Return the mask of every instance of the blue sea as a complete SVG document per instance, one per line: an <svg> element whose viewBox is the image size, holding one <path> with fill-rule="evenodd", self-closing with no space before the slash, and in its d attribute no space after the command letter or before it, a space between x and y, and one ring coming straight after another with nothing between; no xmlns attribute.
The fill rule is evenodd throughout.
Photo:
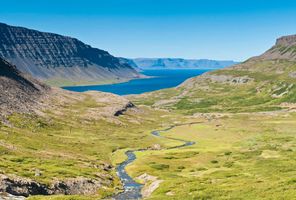
<svg viewBox="0 0 296 200"><path fill-rule="evenodd" d="M120 95L139 94L152 91L168 88L174 87L180 84L189 78L200 75L211 70L189 69L175 69L171 70L146 70L141 73L153 78L137 79L122 83L103 85L81 86L62 87L65 89L72 91L81 92L93 90L98 91L108 92Z"/></svg>

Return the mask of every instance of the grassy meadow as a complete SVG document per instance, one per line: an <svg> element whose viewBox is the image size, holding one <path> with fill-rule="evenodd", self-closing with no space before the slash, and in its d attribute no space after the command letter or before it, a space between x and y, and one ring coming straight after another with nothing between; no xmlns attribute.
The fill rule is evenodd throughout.
<svg viewBox="0 0 296 200"><path fill-rule="evenodd" d="M9 116L8 120L9 124L0 123L0 174L15 175L32 179L45 184L49 184L56 180L63 180L68 178L83 177L101 180L104 187L100 190L96 196L89 197L90 199L106 197L123 189L115 172L115 165L123 161L126 157L124 152L129 149L146 148L156 143L165 145L165 141L163 142L151 135L150 131L170 124L177 116L169 115L164 111L156 111L146 107L143 107L134 111L130 111L119 117L91 118L88 114L90 110L103 108L104 104L96 102L90 95L84 95L84 97L70 104L60 105L58 110L49 110L41 116L34 115L16 114ZM88 197L75 197L67 196L31 197L33 199L83 199Z"/></svg>
<svg viewBox="0 0 296 200"><path fill-rule="evenodd" d="M135 177L145 173L155 176L164 181L160 185L160 186L152 195L149 199L157 200L166 199L284 199L294 199L296 196L296 181L295 177L296 159L296 132L295 128L296 120L296 113L257 114L237 114L227 115L208 121L201 120L200 124L178 126L173 129L166 132L162 132L162 135L197 142L193 146L177 149L157 151L149 151L137 153L138 158L133 164L128 167L128 172Z"/></svg>
<svg viewBox="0 0 296 200"><path fill-rule="evenodd" d="M136 153L137 159L126 168L128 172L134 179L146 173L163 181L147 199L157 200L168 199L275 199L296 199L296 128L296 112L291 112L296 102L296 95L295 79L288 74L296 69L295 62L279 61L253 62L249 61L236 67L210 72L210 78L194 78L175 88L166 89L146 94L127 97L137 105L138 109L132 109L118 117L103 117L97 114L106 107L106 102L98 102L95 95L83 94L66 103L62 103L40 115L15 114L8 117L8 123L0 125L0 174L12 174L33 179L42 183L49 184L55 180L63 180L68 178L83 177L101 180L104 187L93 196L33 196L28 199L74 200L99 199L107 197L122 190L122 186L115 172L115 166L126 159L125 151L133 149L145 149L157 144L163 150L149 150ZM165 129L173 125L177 127L161 132L162 136L196 142L194 145L177 149L167 149L181 144L183 142L151 135L151 131ZM242 84L214 81L210 79L221 75L234 78L247 77L249 82ZM285 110L289 106L290 111ZM286 108L283 103L288 104Z"/></svg>

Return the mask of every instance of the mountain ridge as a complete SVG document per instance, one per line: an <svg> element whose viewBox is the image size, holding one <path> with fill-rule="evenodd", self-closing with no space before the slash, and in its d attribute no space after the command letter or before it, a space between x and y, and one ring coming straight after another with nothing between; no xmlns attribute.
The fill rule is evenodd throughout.
<svg viewBox="0 0 296 200"><path fill-rule="evenodd" d="M295 34L291 35L283 36L279 38L276 40L276 44L274 45L296 45L296 35Z"/></svg>
<svg viewBox="0 0 296 200"><path fill-rule="evenodd" d="M250 59L259 59L267 60L280 59L292 61L296 61L296 35L289 35L287 36L283 36L277 39L275 44L268 50L261 55L255 57Z"/></svg>
<svg viewBox="0 0 296 200"><path fill-rule="evenodd" d="M217 69L222 68L233 65L239 63L234 61L228 60L223 61L223 60L198 59L193 59L175 58L134 58L136 59L131 59L139 68L144 69Z"/></svg>
<svg viewBox="0 0 296 200"><path fill-rule="evenodd" d="M121 63L119 59L111 55L106 51L100 49L94 48L89 45L85 44L78 39L53 33L43 32L17 26L10 26L0 22L0 56L18 67L18 69L48 83L52 84L56 81L58 85L77 85L86 84L125 81L142 76L129 65L125 63Z"/></svg>

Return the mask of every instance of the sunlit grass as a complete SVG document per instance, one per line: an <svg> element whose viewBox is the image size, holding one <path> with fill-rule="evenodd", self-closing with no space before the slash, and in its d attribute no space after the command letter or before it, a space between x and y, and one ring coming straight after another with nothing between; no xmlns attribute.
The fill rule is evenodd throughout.
<svg viewBox="0 0 296 200"><path fill-rule="evenodd" d="M202 124L180 126L162 134L164 135L187 140L195 141L196 145L180 149L141 152L137 153L138 159L131 165L128 168L129 173L136 177L144 173L146 173L156 176L164 181L149 199L263 199L292 199L296 195L295 190L296 186L294 176L296 164L295 158L296 144L295 130L296 116L291 114L288 118L284 115L276 116L272 116L256 114L246 114L244 115L236 115L226 118L218 119Z"/></svg>
<svg viewBox="0 0 296 200"><path fill-rule="evenodd" d="M118 190L121 186L118 178L115 172L115 166L126 158L124 152L128 149L146 148L155 144L165 145L160 139L155 137L150 134L151 130L157 129L170 123L175 117L174 115L166 116L166 112L160 111L154 111L148 108L144 107L138 112L128 112L123 116L106 119L94 119L87 116L88 109L104 107L101 103L97 103L91 96L85 94L85 98L79 100L67 105L59 107L59 112L48 110L44 116L16 114L12 115L8 118L10 126L4 125L0 125L0 172L3 174L11 174L32 179L42 183L49 184L56 179L61 180L70 178L83 177L94 179L106 179L105 174L110 174L113 178L111 184L104 185L98 193L98 197L102 197L110 195ZM113 169L107 170L103 167L107 164L113 164ZM49 197L52 198L62 199L67 197ZM36 177L36 171L41 172Z"/></svg>

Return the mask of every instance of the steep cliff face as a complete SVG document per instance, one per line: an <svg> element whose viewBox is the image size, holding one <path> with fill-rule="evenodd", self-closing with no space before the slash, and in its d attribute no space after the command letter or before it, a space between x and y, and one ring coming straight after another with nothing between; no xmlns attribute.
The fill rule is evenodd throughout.
<svg viewBox="0 0 296 200"><path fill-rule="evenodd" d="M59 85L85 84L100 83L116 81L121 81L138 77L140 74L136 72L133 68L126 63L122 63L119 59L111 55L107 52L99 49L93 48L74 38L59 35L51 33L46 33L20 27L15 27L0 23L0 56L17 66L19 70L26 72L37 78L44 80L50 83L55 83Z"/></svg>
<svg viewBox="0 0 296 200"><path fill-rule="evenodd" d="M277 45L289 46L290 45L296 45L296 35L290 35L288 36L284 36L277 39L276 44Z"/></svg>

